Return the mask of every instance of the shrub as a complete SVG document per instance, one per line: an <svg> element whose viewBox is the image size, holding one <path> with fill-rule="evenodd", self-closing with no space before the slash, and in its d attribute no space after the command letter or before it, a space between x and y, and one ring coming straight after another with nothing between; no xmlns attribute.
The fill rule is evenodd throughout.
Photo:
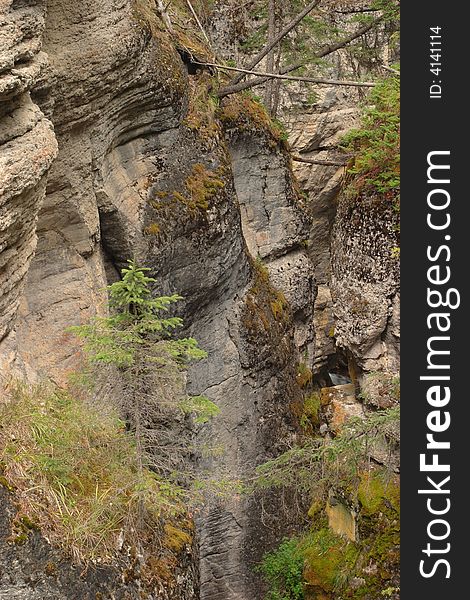
<svg viewBox="0 0 470 600"><path fill-rule="evenodd" d="M342 145L345 150L354 153L354 158L352 164L348 169L349 179L348 191L354 194L358 194L363 191L387 193L396 201L399 192L400 174L400 82L398 77L390 77L375 85L368 99L368 106L364 111L361 126L349 132L342 140Z"/></svg>
<svg viewBox="0 0 470 600"><path fill-rule="evenodd" d="M264 577L269 585L269 590L266 600L303 600L304 596L303 581L304 556L298 538L290 538L283 541L277 549L265 555L261 564L258 569Z"/></svg>
<svg viewBox="0 0 470 600"><path fill-rule="evenodd" d="M295 489L323 497L331 487L348 485L357 490L359 483L359 473L368 466L374 447L374 441L381 440L392 447L400 441L397 435L397 426L399 422L399 406L394 407L370 414L366 419L353 418L346 422L342 432L336 437L330 440L319 438L305 438L303 445L295 445L279 456L258 466L254 476L253 487L258 489L275 488Z"/></svg>
<svg viewBox="0 0 470 600"><path fill-rule="evenodd" d="M165 314L174 303L181 299L179 295L153 297L149 286L156 280L146 275L148 269L140 267L133 261L128 261L129 267L122 270L122 280L109 285L111 315L104 317L96 317L88 324L69 329L85 341L84 349L87 357L86 380L91 382L90 391L100 404L110 403L124 419L135 437L138 456L141 468L149 466L164 477L173 477L181 479L181 469L189 463L185 460L191 451L189 441L192 431L181 422L184 413L195 413L198 421L203 422L218 412L217 408L209 399L200 397L192 399L186 395L184 373L189 361L204 358L207 354L198 347L196 340L192 338L176 338L172 332L182 326L181 318Z"/></svg>

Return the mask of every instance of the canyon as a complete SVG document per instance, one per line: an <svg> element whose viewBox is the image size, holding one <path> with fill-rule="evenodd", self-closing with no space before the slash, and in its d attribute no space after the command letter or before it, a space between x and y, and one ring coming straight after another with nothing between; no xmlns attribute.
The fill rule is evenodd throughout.
<svg viewBox="0 0 470 600"><path fill-rule="evenodd" d="M397 213L388 201L366 198L353 204L341 190L346 169L338 166L292 162L291 149L304 158L332 159L342 136L359 122L360 89L323 88L312 109L294 112L283 106L291 148L253 100L237 95L215 104L208 69L191 72L186 59L188 50L203 63L206 49L189 34L169 35L151 0L0 0L0 369L4 383L11 375L34 383L46 378L61 387L82 362L81 346L66 328L106 313L106 286L117 280L129 257L150 268L154 295L179 293L178 314L185 322L185 333L196 338L209 357L191 367L187 377L189 393L206 396L220 407L220 415L197 431L198 439L224 451L199 460L197 469L217 480L241 480L247 471L278 455L299 440L299 426L293 407L304 398L302 372L333 393L331 429L347 416L364 413L354 387L368 389L370 402L380 405L382 395L368 375L379 372L396 375L399 367L399 263L392 249L397 246ZM0 485L0 597L25 599L118 598L142 597L181 600L261 600L266 589L254 567L294 525L282 514L279 497L270 489L251 496L210 496L196 518L196 541L177 567L177 584L141 597L138 582L125 584L117 565L83 575L36 531L25 547L8 543L8 528L15 511L6 491ZM228 34L230 17L220 8L214 14L212 35L222 53L230 53L234 43ZM330 371L354 383L352 394L336 394ZM59 575L46 574L48 563L60 564Z"/></svg>

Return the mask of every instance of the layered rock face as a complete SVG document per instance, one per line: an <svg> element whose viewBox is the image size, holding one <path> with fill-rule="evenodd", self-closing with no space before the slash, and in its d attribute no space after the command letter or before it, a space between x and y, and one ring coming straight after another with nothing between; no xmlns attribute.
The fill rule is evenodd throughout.
<svg viewBox="0 0 470 600"><path fill-rule="evenodd" d="M26 3L3 0L0 4L0 227L0 340L4 339L14 326L26 275L36 247L36 225L38 212L45 195L46 179L47 172L57 152L57 145L51 123L31 99L30 91L47 65L47 57L41 50L41 37L44 27L45 2L32 2ZM13 356L7 349L13 342L13 334L4 341L4 357L0 362L0 366L13 360Z"/></svg>
<svg viewBox="0 0 470 600"><path fill-rule="evenodd" d="M207 444L219 450L220 456L204 462L201 467L217 480L236 483L253 467L282 450L295 431L289 404L301 398L301 391L296 382L296 366L303 352L308 352L313 342L311 315L315 294L315 284L309 261L299 247L306 223L293 188L285 152L263 131L241 132L229 126L226 130L236 196L241 215L236 220L248 248L243 255L249 258L250 278L237 282L225 299L221 295L206 308L204 317L194 324L196 335L212 359L205 370L197 369L192 378L193 390L215 399L221 410L221 419L216 419L207 433ZM232 495L229 501L211 501L201 519L201 598L218 600L262 597L262 591L254 567L283 529L283 518L272 493L249 499ZM268 526L261 518L263 502L271 508Z"/></svg>
<svg viewBox="0 0 470 600"><path fill-rule="evenodd" d="M76 341L64 331L67 326L86 322L90 316L104 310L104 286L117 277L117 270L132 256L151 268L156 280L155 293L176 291L185 297L179 308L188 329L210 355L190 373L190 391L205 394L221 407L221 416L199 437L213 447L212 458L200 460L201 478L209 471L212 479L236 481L252 467L281 449L294 430L289 404L301 395L295 379L300 350L311 352L313 333L310 320L315 292L312 270L301 246L305 218L294 193L286 156L276 141L266 148L264 140L227 137L215 118L208 131L193 123L193 85L179 56L158 27L149 2L49 0L46 19L39 4L7 3L4 17L11 20L18 10L40 32L43 26L42 55L48 62L34 84L34 105L26 91L18 105L18 133L8 120L23 165L2 197L6 209L7 257L14 255L18 265L1 277L7 286L5 331L15 326L15 338L2 346L31 377L49 376L61 384L81 360ZM199 525L201 598L231 600L262 597L261 587L253 568L284 524L262 525L260 503L268 498L235 500L232 491L229 498L211 499ZM189 599L199 595L197 580L171 597ZM34 144L44 146L41 163L26 133L35 126ZM18 318L14 319L22 288L14 280L28 274ZM19 587L19 579L8 588L20 598L30 592ZM45 175L57 150L51 125L44 115L53 122L59 151L46 180ZM5 146L8 164L18 165L10 145ZM44 597L62 597L50 582ZM267 219L261 217L273 203L275 209ZM252 164L248 180L245 172L247 159ZM30 265L36 234L39 242ZM251 240L261 240L261 253ZM266 264L257 264L258 253Z"/></svg>
<svg viewBox="0 0 470 600"><path fill-rule="evenodd" d="M163 85L168 69L177 77L183 67L177 62L164 63L164 53L134 16L130 2L49 2L43 48L49 58L49 67L35 91L35 97L53 121L59 144L59 154L49 175L47 196L41 210L37 229L39 241L35 259L30 270L17 336L19 346L26 362L62 382L65 373L77 365L77 348L64 331L69 324L84 322L100 308L107 279L100 221L100 210L107 215L110 196L122 206L123 220L138 221L145 198L144 185L146 175L153 166L148 155L148 138L153 139L158 132L176 125L180 102L177 86ZM123 246L130 241L118 233L126 257L132 257L136 249Z"/></svg>
<svg viewBox="0 0 470 600"><path fill-rule="evenodd" d="M152 0L47 0L24 0L0 1L0 187L0 363L33 378L50 377L61 385L80 363L80 349L66 329L106 310L105 286L116 279L127 258L134 258L151 269L156 294L178 292L184 299L177 308L189 332L209 354L189 372L189 392L206 395L220 407L221 414L198 432L198 446L207 450L198 460L198 478L217 482L219 493L210 495L198 519L200 564L195 568L193 554L177 568L178 588L155 597L177 600L254 600L263 597L263 588L253 567L285 531L286 522L272 494L237 497L237 482L254 466L280 453L295 436L296 429L290 405L302 399L297 377L300 363L320 374L336 351L335 340L352 355L360 370L397 368L397 272L388 252L394 241L394 220L385 207L370 210L367 200L354 207L336 199L344 169L333 167L295 167L309 200L307 212L293 183L292 166L280 140L264 127L245 126L216 115L207 93L205 73L190 75L154 13ZM357 99L330 89L311 114L297 119L292 137L296 150L306 157L329 158L341 134L354 123ZM30 578L39 580L41 598L69 598L64 587L74 585L74 571L64 562L64 578L44 578L44 564L57 557L36 533L34 540L38 566L18 567L26 552L6 547L9 512L2 529L3 562L15 561L15 575L0 591L16 598L33 598ZM114 571L86 582L92 593L138 598L137 587L124 590ZM350 299L359 295L357 312L352 312ZM223 31L226 13L214 24Z"/></svg>

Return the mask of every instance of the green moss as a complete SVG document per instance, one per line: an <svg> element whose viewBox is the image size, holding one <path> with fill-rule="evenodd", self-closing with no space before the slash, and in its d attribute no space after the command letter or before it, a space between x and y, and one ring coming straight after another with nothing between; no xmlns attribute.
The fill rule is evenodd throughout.
<svg viewBox="0 0 470 600"><path fill-rule="evenodd" d="M287 300L282 292L278 291L275 298L270 301L270 305L271 311L276 321L279 321L285 318L285 311L287 304Z"/></svg>
<svg viewBox="0 0 470 600"><path fill-rule="evenodd" d="M27 533L20 533L12 538L11 541L16 545L22 545L26 544L29 538L29 537Z"/></svg>
<svg viewBox="0 0 470 600"><path fill-rule="evenodd" d="M400 493L397 481L389 476L378 470L361 474L360 481L357 493L358 500L361 506L362 514L368 516L373 515L384 509L391 509L399 512Z"/></svg>
<svg viewBox="0 0 470 600"><path fill-rule="evenodd" d="M252 289L255 289L259 287L259 284L269 284L269 271L267 267L264 263L261 257L258 256L252 263L255 271L255 284Z"/></svg>
<svg viewBox="0 0 470 600"><path fill-rule="evenodd" d="M310 531L289 541L301 555L305 565L300 580L302 584L302 600L329 600L349 598L355 600L372 600L381 597L383 589L390 589L394 600L398 599L396 594L399 576L400 508L399 477L384 468L371 468L367 471L361 471L358 463L339 439L334 470L336 474L341 463L352 463L353 477L334 479L328 471L328 462L323 461L320 471L316 470L314 461L305 469L306 475L316 482L312 494L314 498L308 513L311 524ZM326 503L331 491L354 512L356 535L355 541L350 541L332 532ZM262 466L266 482L270 476L275 483L280 481L289 489L296 486L295 480L289 479L292 470L289 465L295 464L297 471L301 469L301 451L293 448L290 452L295 462L284 461L282 456L271 462L271 472L268 463ZM352 589L350 583L352 577L365 582L360 587ZM272 464L276 461L281 470L273 473ZM280 596L272 595L272 598L291 599L290 595Z"/></svg>
<svg viewBox="0 0 470 600"><path fill-rule="evenodd" d="M301 416L300 421L301 426L305 429L312 428L318 426L320 421L319 414L321 406L320 396L316 391L305 398L303 403Z"/></svg>
<svg viewBox="0 0 470 600"><path fill-rule="evenodd" d="M244 93L231 95L223 101L221 109L219 112L219 118L226 128L235 129L242 132L260 133L264 135L271 147L286 146L287 136L285 129L279 121L273 121L260 101L250 93L246 92Z"/></svg>
<svg viewBox="0 0 470 600"><path fill-rule="evenodd" d="M329 528L323 528L306 537L302 542L306 563L304 574L307 586L313 586L321 588L324 592L331 592L336 589L344 586L346 581L351 574L359 553L357 546L332 533Z"/></svg>
<svg viewBox="0 0 470 600"><path fill-rule="evenodd" d="M225 171L224 167L219 167L215 170L210 170L200 163L196 163L192 167L191 173L184 182L184 189L180 191L175 190L167 195L168 200L167 203L151 201L151 205L157 210L161 209L166 205L173 203L177 203L182 205L188 209L190 213L204 212L208 210L211 201L217 194L221 190L225 187L225 182L223 178Z"/></svg>
<svg viewBox="0 0 470 600"><path fill-rule="evenodd" d="M320 500L316 499L312 502L312 503L307 514L310 519L311 519L315 518L318 513L323 509L323 504Z"/></svg>
<svg viewBox="0 0 470 600"><path fill-rule="evenodd" d="M300 362L297 366L297 375L296 377L299 387L304 388L311 384L313 378L313 374L311 370L304 362Z"/></svg>
<svg viewBox="0 0 470 600"><path fill-rule="evenodd" d="M219 167L218 171L212 171L206 168L203 164L198 163L193 166L191 175L187 179L185 184L189 197L189 203L199 209L206 210L209 206L209 201L218 191L224 187L225 183L220 177L222 169Z"/></svg>
<svg viewBox="0 0 470 600"><path fill-rule="evenodd" d="M25 531L30 531L37 530L39 529L39 525L34 521L26 515L21 515L18 519L22 529Z"/></svg>
<svg viewBox="0 0 470 600"><path fill-rule="evenodd" d="M158 236L161 232L161 228L159 224L155 222L152 222L144 228L144 234L150 236Z"/></svg>
<svg viewBox="0 0 470 600"><path fill-rule="evenodd" d="M10 484L6 477L2 475L0 475L0 485L4 487L9 491L13 491L14 489L15 488L11 485Z"/></svg>
<svg viewBox="0 0 470 600"><path fill-rule="evenodd" d="M180 524L176 525L171 523L167 523L164 527L164 531L165 535L163 541L163 545L177 554L181 552L184 548L192 543L192 535L186 531L182 529Z"/></svg>
<svg viewBox="0 0 470 600"><path fill-rule="evenodd" d="M242 318L242 322L245 328L250 334L255 335L279 336L284 330L291 317L289 304L283 293L272 286L269 277L269 272L260 258L252 262L254 279L253 284L247 294L245 301L245 308Z"/></svg>

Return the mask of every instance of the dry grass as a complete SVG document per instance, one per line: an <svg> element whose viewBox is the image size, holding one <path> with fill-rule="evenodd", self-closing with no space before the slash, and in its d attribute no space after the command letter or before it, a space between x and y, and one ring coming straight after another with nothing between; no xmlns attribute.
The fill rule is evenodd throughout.
<svg viewBox="0 0 470 600"><path fill-rule="evenodd" d="M184 512L181 501L182 491L162 481L149 470L139 471L134 439L126 431L124 424L112 411L90 407L67 393L45 386L29 387L16 383L11 385L5 401L0 406L0 457L2 472L2 482L12 490L19 509L17 520L26 519L40 529L45 537L79 562L96 561L106 562L115 560L124 544L139 546L138 539L160 538L165 518L174 518Z"/></svg>

